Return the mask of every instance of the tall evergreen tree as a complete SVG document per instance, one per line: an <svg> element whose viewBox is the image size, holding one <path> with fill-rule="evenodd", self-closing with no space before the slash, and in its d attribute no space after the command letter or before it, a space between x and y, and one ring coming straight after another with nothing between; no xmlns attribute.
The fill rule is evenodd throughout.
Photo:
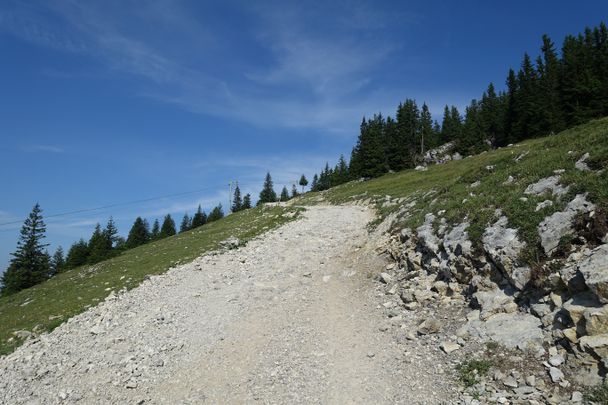
<svg viewBox="0 0 608 405"><path fill-rule="evenodd" d="M175 223L170 214L167 214L164 219L160 230L159 237L160 239L175 235L177 232Z"/></svg>
<svg viewBox="0 0 608 405"><path fill-rule="evenodd" d="M187 215L189 214L185 213L183 218L180 224L180 233L182 233L192 229L192 223L191 218Z"/></svg>
<svg viewBox="0 0 608 405"><path fill-rule="evenodd" d="M539 92L540 124L543 134L557 133L564 128L563 112L561 107L560 92L560 85L561 63L551 40L546 34L542 38L543 44L541 48L542 56L537 63L539 71L539 81L540 90Z"/></svg>
<svg viewBox="0 0 608 405"><path fill-rule="evenodd" d="M140 217L137 217L132 226L129 232L126 242L125 246L130 249L144 244L151 240L151 236L147 221L146 221Z"/></svg>
<svg viewBox="0 0 608 405"><path fill-rule="evenodd" d="M307 185L308 185L308 181L304 174L302 174L299 181L299 184L302 188L302 193L304 193L304 190Z"/></svg>
<svg viewBox="0 0 608 405"><path fill-rule="evenodd" d="M264 183L263 188L259 195L258 205L264 203L273 202L277 201L277 196L275 190L274 192L273 183L270 173L267 173Z"/></svg>
<svg viewBox="0 0 608 405"><path fill-rule="evenodd" d="M200 203L199 205L196 212L193 216L192 219L191 228L193 229L203 225L207 222L207 217L206 213L202 210Z"/></svg>
<svg viewBox="0 0 608 405"><path fill-rule="evenodd" d="M241 192L239 188L238 184L237 184L234 191L233 199L233 203L231 209L232 212L237 212L241 210L242 210L242 201Z"/></svg>
<svg viewBox="0 0 608 405"><path fill-rule="evenodd" d="M420 113L415 100L408 99L398 106L396 117L396 126L395 137L388 141L388 148L387 155L388 165L392 170L397 171L415 166L415 158L419 143L418 140Z"/></svg>
<svg viewBox="0 0 608 405"><path fill-rule="evenodd" d="M249 209L252 207L251 196L248 192L244 197L243 200L243 209Z"/></svg>
<svg viewBox="0 0 608 405"><path fill-rule="evenodd" d="M372 119L368 120L363 119L360 129L360 134L356 145L351 156L351 162L350 167L353 177L358 178L358 177L371 178L380 176L388 170L385 154L385 143L384 131L385 121L381 114L374 115ZM321 188L325 186L323 179L319 176L318 184Z"/></svg>
<svg viewBox="0 0 608 405"><path fill-rule="evenodd" d="M496 145L499 140L504 138L504 131L503 127L504 117L503 119L504 112L503 103L496 93L494 86L491 82L482 97L479 114L481 129L486 139L490 140L493 145Z"/></svg>
<svg viewBox="0 0 608 405"><path fill-rule="evenodd" d="M42 242L45 237L46 227L42 215L42 211L39 204L36 203L21 229L20 235L15 252L11 253L12 258L8 267L2 277L2 294L5 295L11 294L30 287L43 281L49 277L50 273L50 259L44 248L49 245Z"/></svg>
<svg viewBox="0 0 608 405"><path fill-rule="evenodd" d="M319 191L317 190L318 186L318 175L316 174L314 174L313 179L311 185L311 191Z"/></svg>
<svg viewBox="0 0 608 405"><path fill-rule="evenodd" d="M297 190L297 188L295 184L292 184L291 194L291 198L294 198L298 196L299 194Z"/></svg>
<svg viewBox="0 0 608 405"><path fill-rule="evenodd" d="M106 236L99 223L98 223L89 241L88 248L89 246L89 263L94 264L104 260L110 257L112 247L110 239Z"/></svg>
<svg viewBox="0 0 608 405"><path fill-rule="evenodd" d="M423 156L427 150L436 146L438 142L435 138L434 134L432 117L428 107L424 102L420 112L419 135L420 152Z"/></svg>
<svg viewBox="0 0 608 405"><path fill-rule="evenodd" d="M280 195L280 201L283 202L288 201L290 198L288 190L286 186L284 186Z"/></svg>
<svg viewBox="0 0 608 405"><path fill-rule="evenodd" d="M104 237L105 237L110 248L111 249L114 247L119 238L118 234L118 230L112 217L110 217L108 221L104 230Z"/></svg>
<svg viewBox="0 0 608 405"><path fill-rule="evenodd" d="M213 222L223 218L224 214L221 203L220 204L212 209L208 216L207 221L208 222Z"/></svg>
<svg viewBox="0 0 608 405"><path fill-rule="evenodd" d="M151 234L151 240L155 240L159 239L160 235L160 225L158 219L155 219L152 227Z"/></svg>
<svg viewBox="0 0 608 405"><path fill-rule="evenodd" d="M70 248L67 255L66 260L66 269L71 269L83 265L87 263L89 259L89 249L88 245L82 237L79 241L74 243Z"/></svg>
<svg viewBox="0 0 608 405"><path fill-rule="evenodd" d="M66 265L64 253L63 249L60 245L56 250L51 259L51 274L54 275L59 273L64 270Z"/></svg>

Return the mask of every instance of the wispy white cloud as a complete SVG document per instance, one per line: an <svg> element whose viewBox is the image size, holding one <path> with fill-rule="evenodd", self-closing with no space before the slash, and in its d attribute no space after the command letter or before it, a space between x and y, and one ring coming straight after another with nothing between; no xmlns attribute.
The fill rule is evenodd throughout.
<svg viewBox="0 0 608 405"><path fill-rule="evenodd" d="M243 68L229 74L218 74L210 59L217 48L230 48L234 45L223 34L205 30L205 21L197 21L180 3L156 1L144 10L124 2L106 4L102 7L94 4L67 0L52 3L38 3L38 7L21 5L0 11L0 26L27 40L58 49L85 54L101 61L111 70L135 75L147 82L138 90L142 95L178 105L193 112L235 119L263 127L312 128L341 133L356 130L360 117L375 112L399 97L396 90L373 86L375 69L383 63L388 63L395 46L385 39L381 42L369 34L382 29L390 18L360 3L341 7L343 17L323 26L320 33L310 26L326 13L325 7L314 8L278 3L271 5L238 5L255 23L252 28L255 45L268 54L263 62L235 55L235 59L224 63L243 64ZM153 38L149 31L139 33L137 26L159 26L171 37L184 38L194 47L187 52L177 52L180 42L167 43ZM203 61L193 60L191 55L201 53Z"/></svg>
<svg viewBox="0 0 608 405"><path fill-rule="evenodd" d="M46 152L59 154L65 152L65 150L61 147L53 145L43 144L39 144L35 145L31 145L25 146L22 149L27 152Z"/></svg>

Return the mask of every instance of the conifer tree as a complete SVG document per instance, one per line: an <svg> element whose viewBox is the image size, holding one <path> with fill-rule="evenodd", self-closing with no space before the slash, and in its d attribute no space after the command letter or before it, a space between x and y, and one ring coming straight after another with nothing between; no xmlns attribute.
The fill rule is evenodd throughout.
<svg viewBox="0 0 608 405"><path fill-rule="evenodd" d="M56 250L51 259L51 274L54 275L59 273L65 269L65 265L66 265L64 253L63 249L60 245Z"/></svg>
<svg viewBox="0 0 608 405"><path fill-rule="evenodd" d="M318 175L316 174L314 174L313 179L311 185L311 191L318 191Z"/></svg>
<svg viewBox="0 0 608 405"><path fill-rule="evenodd" d="M273 188L273 182L270 173L267 173L262 190L259 197L258 204L273 202L277 201L277 196Z"/></svg>
<svg viewBox="0 0 608 405"><path fill-rule="evenodd" d="M87 263L89 259L89 249L88 245L82 237L79 241L74 243L70 248L67 255L66 260L66 269L71 269L83 265Z"/></svg>
<svg viewBox="0 0 608 405"><path fill-rule="evenodd" d="M191 229L191 220L187 213L185 213L181 223L180 226L180 233L186 232L187 231Z"/></svg>
<svg viewBox="0 0 608 405"><path fill-rule="evenodd" d="M165 238L176 234L176 227L175 223L170 214L167 214L164 219L159 233L159 239Z"/></svg>
<svg viewBox="0 0 608 405"><path fill-rule="evenodd" d="M223 218L224 214L221 203L220 204L212 209L208 216L207 221L208 222L213 222Z"/></svg>
<svg viewBox="0 0 608 405"><path fill-rule="evenodd" d="M248 192L244 197L243 199L243 203L242 210L249 209L252 207L251 196Z"/></svg>
<svg viewBox="0 0 608 405"><path fill-rule="evenodd" d="M354 177L358 177L371 178L380 176L388 170L386 163L384 130L385 122L381 114L376 114L372 119L368 120L363 119L360 129L360 134L358 140L351 157L351 163L350 167ZM318 180L318 187L322 187L326 186L321 176Z"/></svg>
<svg viewBox="0 0 608 405"><path fill-rule="evenodd" d="M193 229L203 225L207 222L207 216L205 212L201 209L201 205L199 203L199 205L196 212L193 216L192 219L191 228Z"/></svg>
<svg viewBox="0 0 608 405"><path fill-rule="evenodd" d="M239 187L237 183L234 192L233 199L233 203L231 209L232 212L237 212L241 210L242 210L242 201L241 192Z"/></svg>
<svg viewBox="0 0 608 405"><path fill-rule="evenodd" d="M45 237L46 226L43 220L40 204L36 203L21 229L20 235L15 252L11 253L12 258L8 267L2 277L2 294L6 295L14 293L37 284L48 278L50 274L50 259L44 248L49 245L42 242Z"/></svg>
<svg viewBox="0 0 608 405"><path fill-rule="evenodd" d="M89 258L88 256L89 263L94 264L107 259L110 255L112 247L109 238L107 238L99 223L97 223L88 245L89 251Z"/></svg>
<svg viewBox="0 0 608 405"><path fill-rule="evenodd" d="M144 244L150 241L151 237L147 221L146 221L140 217L137 217L133 224L129 233L126 241L125 246L130 249Z"/></svg>
<svg viewBox="0 0 608 405"><path fill-rule="evenodd" d="M543 43L541 48L542 56L537 64L539 68L540 92L540 126L543 130L543 134L556 133L564 129L563 111L561 107L560 92L560 72L561 68L559 59L554 47L553 43L547 35L543 35L542 39Z"/></svg>
<svg viewBox="0 0 608 405"><path fill-rule="evenodd" d="M280 197L280 201L283 202L288 201L290 197L289 198L289 193L287 188L288 187L284 186L281 193Z"/></svg>
<svg viewBox="0 0 608 405"><path fill-rule="evenodd" d="M419 133L420 152L423 156L429 148L437 146L437 142L434 136L432 116L426 103L423 103L420 114Z"/></svg>
<svg viewBox="0 0 608 405"><path fill-rule="evenodd" d="M291 198L294 198L298 196L299 194L297 190L297 188L295 184L292 184L291 194Z"/></svg>
<svg viewBox="0 0 608 405"><path fill-rule="evenodd" d="M308 185L308 181L304 174L302 174L299 181L299 184L302 188L302 193L304 193L304 190L307 185Z"/></svg>
<svg viewBox="0 0 608 405"><path fill-rule="evenodd" d="M118 240L119 236L118 235L118 230L112 217L110 217L108 221L104 230L104 235L111 250L113 248Z"/></svg>
<svg viewBox="0 0 608 405"><path fill-rule="evenodd" d="M159 239L160 233L160 225L158 219L155 219L151 232L151 240L155 240Z"/></svg>
<svg viewBox="0 0 608 405"><path fill-rule="evenodd" d="M497 141L504 138L503 129L503 124L504 120L503 116L504 112L503 103L496 93L493 85L491 82L487 89L483 94L479 111L482 128L485 138L489 139L493 145L497 145Z"/></svg>

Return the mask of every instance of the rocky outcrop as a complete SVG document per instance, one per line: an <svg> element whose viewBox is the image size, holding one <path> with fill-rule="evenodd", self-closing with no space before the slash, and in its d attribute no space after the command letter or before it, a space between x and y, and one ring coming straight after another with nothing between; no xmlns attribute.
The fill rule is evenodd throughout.
<svg viewBox="0 0 608 405"><path fill-rule="evenodd" d="M564 236L571 235L574 231L573 226L573 222L576 216L581 213L586 213L592 211L595 206L587 200L585 194L578 194L567 206L565 210L554 213L543 220L538 227L538 232L540 236L542 246L547 256L551 256L555 252L559 245L560 241Z"/></svg>

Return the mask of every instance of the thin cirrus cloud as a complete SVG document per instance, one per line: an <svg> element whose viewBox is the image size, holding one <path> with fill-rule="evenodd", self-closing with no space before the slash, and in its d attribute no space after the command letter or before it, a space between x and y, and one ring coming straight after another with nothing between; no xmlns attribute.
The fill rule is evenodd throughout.
<svg viewBox="0 0 608 405"><path fill-rule="evenodd" d="M252 21L248 38L264 57L240 56L237 48L232 56L223 54L219 61L227 66L242 66L221 74L205 56L210 59L222 49L234 48L238 39L205 29L204 16L199 20L190 17L186 5L170 2L156 1L143 12L133 3L111 3L102 7L94 4L66 0L27 6L18 3L0 10L0 28L31 42L63 51L87 55L101 62L110 71L133 75L140 79L136 91L140 95L176 105L193 112L238 120L261 127L314 128L336 133L352 132L362 115L370 114L400 97L392 90L373 85L376 67L387 61L395 46L386 40L381 43L363 35L383 28L384 19L379 16L367 25L362 24L353 32L352 21L363 15L362 6L344 9L353 16L333 25L326 24L318 34L309 25L325 10L312 8L303 13L300 6L274 6L238 5L239 9ZM159 23L168 36L188 41L175 40L175 46L150 34L149 27ZM185 47L184 42L194 43L191 50L183 49L179 52L174 49ZM134 23L134 28L129 28L125 21L128 16ZM202 39L200 44L191 37L194 32ZM190 54L204 55L193 61Z"/></svg>
<svg viewBox="0 0 608 405"><path fill-rule="evenodd" d="M26 152L44 152L56 154L60 154L65 152L64 148L58 146L45 144L39 144L35 145L31 145L25 146L21 149Z"/></svg>

